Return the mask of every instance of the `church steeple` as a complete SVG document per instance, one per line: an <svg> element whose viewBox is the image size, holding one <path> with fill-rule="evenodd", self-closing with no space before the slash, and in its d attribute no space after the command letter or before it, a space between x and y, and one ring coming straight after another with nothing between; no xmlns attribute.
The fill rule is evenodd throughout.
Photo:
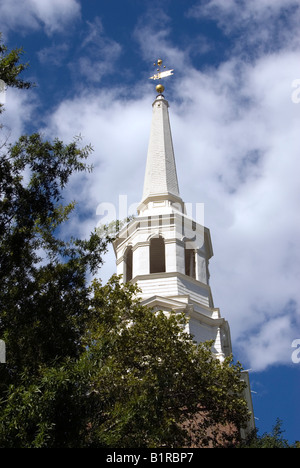
<svg viewBox="0 0 300 468"><path fill-rule="evenodd" d="M146 204L151 200L166 200L182 202L180 196L173 145L168 109L169 105L162 94L159 94L153 103L152 120L148 150L144 183L142 203Z"/></svg>
<svg viewBox="0 0 300 468"><path fill-rule="evenodd" d="M139 286L141 302L155 311L160 309L166 313L171 311L184 312L188 318L187 330L197 342L213 340L212 353L221 360L232 353L229 323L221 316L220 310L214 306L209 280L209 262L213 254L210 232L200 220L195 221L186 215L183 201L180 196L176 168L167 102L163 95L164 88L160 83L155 89L159 93L153 104L151 129L147 157L142 200L138 208L138 216L122 228L113 244L116 256L117 274L122 275L122 282L134 282ZM173 70L160 72L159 67L159 73L150 78L159 79L172 74ZM248 385L247 399L251 408L251 396ZM158 60L157 65L161 68L162 61Z"/></svg>
<svg viewBox="0 0 300 468"><path fill-rule="evenodd" d="M169 207L179 209L182 213L184 210L184 205L180 196L173 145L168 108L169 104L163 94L165 87L160 83L155 87L158 94L152 105L152 119L148 149L144 182L142 201L138 208L138 214L145 214L150 212L152 207L159 202L165 201ZM162 61L160 58L154 65L160 67L157 68L158 74L153 75L150 79L159 80L173 74L173 70L161 71Z"/></svg>
<svg viewBox="0 0 300 468"><path fill-rule="evenodd" d="M186 215L183 201L180 196L168 110L169 105L163 94L164 88L161 84L156 87L157 95L152 105L152 118L145 173L143 194L138 210L138 216L122 229L114 243L114 247L117 260L117 273L123 275L123 281L137 283L141 291L142 302L150 307L168 312L169 310L184 311L189 318L189 332L194 335L197 341L214 340L214 352L221 360L231 352L230 330L227 322L221 316L219 309L215 308L209 283L209 261L213 254L209 229L199 222L193 220ZM157 73L151 79L157 79L172 74L172 70ZM161 67L161 60L157 63Z"/></svg>

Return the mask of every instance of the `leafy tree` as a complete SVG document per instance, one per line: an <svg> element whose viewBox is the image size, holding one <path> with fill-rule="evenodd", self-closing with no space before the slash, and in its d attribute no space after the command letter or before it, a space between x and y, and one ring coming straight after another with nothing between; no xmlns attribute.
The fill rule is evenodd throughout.
<svg viewBox="0 0 300 468"><path fill-rule="evenodd" d="M178 447L191 444L193 426L193 442L217 446L232 442L233 435L238 440L240 427L247 421L247 406L241 395L244 385L240 378L241 367L228 359L222 364L212 356L210 343L196 345L184 330L185 320L183 315L154 313L141 305L136 286L130 284L120 285L120 278L114 276L105 286L98 281L88 284L87 276L94 273L101 264L110 237L102 238L94 231L87 240L72 238L66 241L59 237L59 229L72 213L76 203L63 204L63 191L73 173L90 169L85 162L91 151L90 147L80 148L78 139L67 145L58 140L44 141L39 134L21 137L15 144L3 146L0 156L0 337L5 340L7 348L7 365L0 365L0 447L20 448L131 447ZM21 50L10 52L1 44L0 77L10 86L29 87L19 76L26 66L19 64ZM220 425L232 423L237 433L221 434Z"/></svg>
<svg viewBox="0 0 300 468"><path fill-rule="evenodd" d="M14 49L8 53L8 49L2 42L2 35L0 32L0 79L4 82L7 87L16 87L22 89L27 89L33 86L33 83L25 81L20 78L20 74L28 67L28 63L19 63L20 57L23 53L23 48ZM3 104L0 103L0 114L3 109Z"/></svg>
<svg viewBox="0 0 300 468"><path fill-rule="evenodd" d="M95 373L90 392L101 411L93 411L94 417L90 422L89 438L92 443L113 447L178 447L191 442L187 423L196 416L203 415L193 435L197 442L218 444L216 438L207 436L207 428L217 423L224 424L232 421L238 429L247 419L247 407L240 395L244 385L240 379L240 365L234 366L229 358L223 365L211 354L211 343L197 345L184 330L186 319L184 315L172 313L168 316L161 312L154 313L142 305L137 297L137 287L131 284L121 285L118 277L113 277L108 285L101 287L98 282L93 282L93 294L92 309L96 319L87 341L87 350L84 357L95 366Z"/></svg>
<svg viewBox="0 0 300 468"><path fill-rule="evenodd" d="M108 242L93 232L88 240L72 239L64 241L57 236L57 232L62 223L66 221L75 206L74 202L64 206L63 201L63 191L73 173L90 169L85 162L91 151L91 147L80 148L78 139L67 145L57 139L53 142L43 141L39 133L28 136L23 136L13 145L4 144L0 156L0 278L1 282L0 301L0 337L5 340L7 348L7 360L6 373L8 379L18 379L24 369L33 373L42 365L48 365L54 360L61 359L67 356L78 356L78 343L85 327L85 319L87 312L87 297L86 276L88 272L94 272L102 262L102 256ZM26 83L17 77L25 66L17 64L20 53L20 49L3 56L6 47L1 46L0 77L5 79L10 86L28 87ZM0 385L4 385L5 379L1 379Z"/></svg>
<svg viewBox="0 0 300 468"><path fill-rule="evenodd" d="M284 439L283 435L284 431L282 428L282 422L278 417L272 429L271 433L265 433L260 436L257 430L250 434L247 440L243 441L240 448L268 448L266 449L275 448L299 448L299 441L292 444L286 439Z"/></svg>
<svg viewBox="0 0 300 468"><path fill-rule="evenodd" d="M188 334L184 332L185 317L174 313L167 317L163 312L154 313L142 305L136 295L136 286L129 284L121 285L119 277L113 276L109 282L103 286L95 280L90 288L91 295L89 328L82 341L82 352L78 359L67 359L58 366L44 367L37 379L24 377L16 389L13 384L8 393L2 419L2 432L8 445L28 447L91 447L170 447L190 446L191 440L200 445L223 446L239 439L238 429L247 421L248 412L245 401L240 397L244 385L240 379L240 365L233 365L229 359L222 364L212 356L210 343L196 345ZM238 431L224 434L219 430L208 435L208 427L232 423ZM188 422L200 415L201 419L190 435Z"/></svg>
<svg viewBox="0 0 300 468"><path fill-rule="evenodd" d="M24 366L34 367L36 363L47 363L56 357L77 353L77 341L82 332L81 328L84 323L84 305L87 294L86 283L87 268L94 272L101 262L101 258L105 245L94 232L88 241L73 239L67 242L57 238L55 234L61 223L65 221L74 207L74 203L63 206L61 192L73 172L86 169L82 159L87 157L89 149L79 150L75 142L65 146L60 140L52 143L42 141L40 135L36 134L29 137L24 136L13 146L9 147L6 154L0 156L0 171L1 175L0 190L0 233L1 237L0 252L1 268L0 277L2 285L0 296L2 312L0 332L7 344L9 361L17 371ZM31 174L30 182L25 184L23 174L29 170Z"/></svg>
<svg viewBox="0 0 300 468"><path fill-rule="evenodd" d="M20 63L20 58L23 53L23 49L21 48L14 49L8 53L8 48L2 42L2 35L0 32L0 63L1 79L5 82L7 86L22 88L20 89L26 88L26 89L30 88L33 84L20 79L20 74L28 67L28 63Z"/></svg>

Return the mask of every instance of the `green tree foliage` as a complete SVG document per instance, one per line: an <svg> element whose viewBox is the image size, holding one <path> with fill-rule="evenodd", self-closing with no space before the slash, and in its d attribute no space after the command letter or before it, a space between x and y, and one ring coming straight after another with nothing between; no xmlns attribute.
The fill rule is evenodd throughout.
<svg viewBox="0 0 300 468"><path fill-rule="evenodd" d="M11 87L24 88L30 88L33 84L20 79L20 74L28 67L28 63L20 63L20 56L24 53L22 48L13 49L12 51L8 52L8 48L3 44L2 39L2 35L0 32L0 67L1 79L5 82L7 86Z"/></svg>
<svg viewBox="0 0 300 468"><path fill-rule="evenodd" d="M27 89L33 86L33 83L25 81L20 78L20 74L28 67L28 63L20 63L20 57L23 53L23 48L14 49L9 52L7 48L2 41L2 35L0 32L0 80L8 87L16 87L22 89ZM0 103L0 114L3 110L3 104Z"/></svg>
<svg viewBox="0 0 300 468"><path fill-rule="evenodd" d="M0 252L1 269L0 274L1 285L0 300L2 312L0 327L0 332L7 344L9 361L17 372L25 365L29 367L34 366L36 362L47 363L53 358L76 352L77 344L84 321L84 306L87 295L86 284L86 274L88 269L94 272L101 262L101 258L105 245L95 233L86 241L72 239L66 242L56 237L56 231L67 218L74 207L74 203L63 206L61 191L67 183L73 171L86 170L83 161L89 153L89 149L78 149L76 142L66 145L59 141L52 143L42 141L40 135L36 134L29 137L24 136L14 145L9 147L6 153L0 156L0 233L1 237ZM30 174L29 183L24 181L24 174Z"/></svg>
<svg viewBox="0 0 300 468"><path fill-rule="evenodd" d="M247 440L243 441L240 448L265 448L269 449L280 448L300 448L299 442L295 441L297 442L291 444L288 440L283 437L284 430L282 428L282 421L278 418L272 429L271 433L265 433L260 436L257 430L250 434Z"/></svg>
<svg viewBox="0 0 300 468"><path fill-rule="evenodd" d="M67 205L63 205L63 192L73 172L90 170L85 162L91 151L90 147L80 148L78 139L67 145L57 139L53 142L43 141L39 133L28 136L23 136L13 145L3 144L0 155L0 278L1 282L0 299L0 337L6 341L7 353L6 378L0 379L0 386L11 380L16 382L24 369L34 374L40 365L47 365L53 361L68 356L78 356L78 344L84 330L88 305L87 298L86 275L90 272L94 273L101 263L107 242L93 232L88 240L75 239L61 240L57 234L60 226L67 220L75 206L74 202ZM7 79L7 67L11 77L9 83L14 86L24 87L24 82L17 77L25 67L17 64L21 51L14 51L1 59L0 78ZM1 45L2 54L7 48Z"/></svg>
<svg viewBox="0 0 300 468"><path fill-rule="evenodd" d="M39 374L35 377L23 375L18 387L12 384L3 403L2 424L2 437L9 446L58 448L96 447L180 447L191 444L191 437L185 424L196 416L203 415L201 422L194 427L193 440L202 445L223 446L232 442L233 435L238 441L239 433L224 435L220 440L214 432L207 436L207 429L217 424L233 423L238 430L247 419L247 406L241 395L243 384L240 378L240 365L233 365L229 358L223 365L211 354L211 343L196 345L188 334L184 332L185 317L174 313L167 317L163 312L154 313L142 305L136 297L136 286L129 284L121 285L119 277L114 276L104 287L96 280L90 287L91 297L89 314L89 327L82 339L80 356L76 359L67 359L51 366L41 366Z"/></svg>
<svg viewBox="0 0 300 468"><path fill-rule="evenodd" d="M237 430L247 421L247 406L241 395L244 384L241 379L241 367L228 359L222 364L211 355L211 343L196 345L185 330L185 316L172 313L167 316L161 312L154 313L141 305L134 284L120 285L120 278L113 276L106 286L95 280L89 285L87 277L99 268L109 239L92 232L88 240L72 238L64 241L58 233L71 214L75 204L63 205L63 191L73 173L89 169L85 162L92 148L80 148L77 140L67 145L60 141L44 141L39 134L21 137L14 145L3 145L0 156L0 337L6 341L6 365L0 364L0 448L150 447L178 447L190 444L189 421L194 420L193 439L202 445L232 443L232 435L221 437L213 429L208 436L207 428L231 422ZM20 50L9 52L1 45L0 76L10 86L29 87L18 77L25 65L19 65Z"/></svg>
<svg viewBox="0 0 300 468"><path fill-rule="evenodd" d="M155 313L143 306L136 297L136 286L129 284L121 286L118 277L113 277L104 288L94 281L92 308L95 318L94 325L91 329L84 360L92 363L95 367L95 376L89 393L102 410L93 412L94 418L90 422L89 438L91 442L112 447L177 447L189 442L188 434L183 425L197 414L201 413L207 417L206 424L233 422L239 427L247 418L247 408L241 396L243 385L240 379L240 366L233 366L230 360L222 364L211 355L211 342L197 346L184 330L186 323L184 315L174 313L167 316L162 312ZM206 430L204 418L202 424L198 425L196 437L202 442L206 439ZM228 394L229 387L232 393ZM208 409L210 414L206 415Z"/></svg>

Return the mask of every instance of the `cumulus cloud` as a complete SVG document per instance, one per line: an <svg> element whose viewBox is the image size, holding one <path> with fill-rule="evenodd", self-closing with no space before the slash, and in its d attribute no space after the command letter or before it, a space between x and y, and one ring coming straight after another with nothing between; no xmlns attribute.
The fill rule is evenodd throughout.
<svg viewBox="0 0 300 468"><path fill-rule="evenodd" d="M120 97L120 91L95 90L91 92L86 91L74 98L61 103L52 115L46 116L47 124L42 130L44 134L51 137L58 136L69 142L76 135L82 134L82 145L92 143L93 151L90 160L94 167L93 173L88 175L88 179L74 178L73 184L70 188L69 197L79 200L81 208L90 214L90 220L86 221L90 227L90 223L95 227L101 218L99 205L113 204L116 208L116 216L119 216L119 195L125 194L128 198L128 205L140 201L142 192L142 182L144 175L145 153L147 149L148 132L151 119L151 112L149 115L149 104L151 108L151 98L127 99ZM78 199L78 182L81 188ZM127 213L122 212L121 216L126 217Z"/></svg>
<svg viewBox="0 0 300 468"><path fill-rule="evenodd" d="M222 313L230 323L233 341L253 368L258 366L258 342L263 366L278 362L280 353L281 362L290 360L290 344L300 328L299 314L300 294L299 288L300 268L300 221L296 214L299 208L300 190L298 181L299 163L299 108L291 101L291 84L298 71L297 53L280 51L271 55L262 56L254 63L239 63L234 57L209 73L194 72L180 86L183 103L176 105L174 128L173 132L177 157L177 167L184 200L205 201L205 223L211 230L215 256L211 261L211 284L216 306L220 306ZM291 300L295 303L295 309L287 308ZM267 335L268 330L277 329L277 333Z"/></svg>
<svg viewBox="0 0 300 468"><path fill-rule="evenodd" d="M20 135L26 132L27 125L34 119L38 103L38 101L33 91L29 90L26 91L15 88L8 88L6 92L4 106L4 111L0 117L0 127L1 131L0 140L0 146L5 143L13 143L18 139Z"/></svg>
<svg viewBox="0 0 300 468"><path fill-rule="evenodd" d="M251 358L251 367L256 371L260 371L275 363L276 365L281 364L291 363L292 346L293 338L295 335L294 325L299 326L299 321L293 321L291 310L288 310L288 306L282 311L281 316L269 318L264 316L257 332L252 332L242 345L242 348L244 355L250 354Z"/></svg>
<svg viewBox="0 0 300 468"><path fill-rule="evenodd" d="M0 16L2 24L1 27L3 32L7 33L12 30L18 29L18 31L35 30L43 28L47 34L51 35L55 32L62 31L65 26L71 21L79 17L81 9L80 4L77 0L42 0L2 0L0 6Z"/></svg>

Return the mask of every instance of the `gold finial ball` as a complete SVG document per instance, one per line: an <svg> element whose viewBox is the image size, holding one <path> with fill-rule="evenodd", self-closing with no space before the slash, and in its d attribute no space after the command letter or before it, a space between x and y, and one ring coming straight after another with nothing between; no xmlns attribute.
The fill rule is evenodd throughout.
<svg viewBox="0 0 300 468"><path fill-rule="evenodd" d="M158 84L156 87L156 91L159 93L163 93L164 89L165 89L163 85L162 84Z"/></svg>
<svg viewBox="0 0 300 468"><path fill-rule="evenodd" d="M163 61L160 59L159 58L157 62L158 66L161 66Z"/></svg>

